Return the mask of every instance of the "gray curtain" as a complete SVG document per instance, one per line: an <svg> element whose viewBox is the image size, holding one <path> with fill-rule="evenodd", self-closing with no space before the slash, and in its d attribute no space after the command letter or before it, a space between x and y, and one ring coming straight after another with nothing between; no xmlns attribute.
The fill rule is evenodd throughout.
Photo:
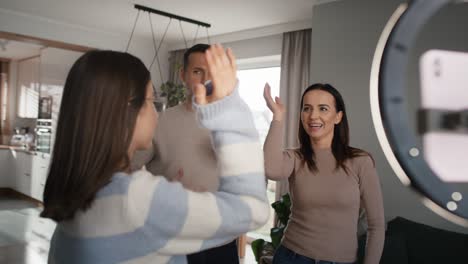
<svg viewBox="0 0 468 264"><path fill-rule="evenodd" d="M297 135L300 110L300 101L302 93L309 84L311 51L311 42L312 29L289 32L283 34L281 61L280 96L286 106L284 148L296 148L298 145ZM276 197L277 201L284 194L289 192L288 180L277 182L276 191Z"/></svg>
<svg viewBox="0 0 468 264"><path fill-rule="evenodd" d="M183 58L184 52L187 50L183 49L181 50L172 51L170 52L169 61L169 77L168 81L170 81L174 83L175 84L181 84L182 82L179 77L179 70L183 65Z"/></svg>

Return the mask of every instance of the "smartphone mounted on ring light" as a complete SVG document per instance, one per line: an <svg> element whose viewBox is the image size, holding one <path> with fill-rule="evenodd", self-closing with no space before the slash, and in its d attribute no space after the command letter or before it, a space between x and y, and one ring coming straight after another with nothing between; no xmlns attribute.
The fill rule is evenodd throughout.
<svg viewBox="0 0 468 264"><path fill-rule="evenodd" d="M439 50L429 50L423 54L420 60L421 100L421 108L418 113L419 131L422 137L424 158L433 171L442 181L456 183L468 183L468 67L468 53L455 51Z"/></svg>

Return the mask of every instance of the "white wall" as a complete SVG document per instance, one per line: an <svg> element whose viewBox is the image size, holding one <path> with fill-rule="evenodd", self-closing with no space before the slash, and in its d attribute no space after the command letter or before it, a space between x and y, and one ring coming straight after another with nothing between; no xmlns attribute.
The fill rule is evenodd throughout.
<svg viewBox="0 0 468 264"><path fill-rule="evenodd" d="M390 220L397 216L402 216L406 218L440 228L467 233L467 230L440 217L422 205L417 196L411 191L403 186L392 171L381 150L374 129L371 117L369 99L369 82L371 66L374 50L381 32L388 19L396 8L403 0L350 0L335 2L314 7L313 20L312 45L311 83L318 82L327 82L332 84L342 93L347 105L351 132L351 141L352 145L368 150L374 155L384 194L385 211L386 219ZM464 42L457 46L447 38L443 38L448 32L438 29L428 30L419 42L416 53L420 52L433 43L453 43L449 46L467 47L467 38L465 33ZM437 21L453 21L465 16L464 20L459 22L460 26L452 32L452 41L459 41L462 36L454 37L458 33L467 31L461 26L467 24L466 9L461 17L459 11L457 17L451 19L448 14ZM412 76L416 76L413 67Z"/></svg>
<svg viewBox="0 0 468 264"><path fill-rule="evenodd" d="M107 49L123 51L126 47L130 34L131 25L129 25L129 30L128 34L120 34L113 32L105 32L70 24L63 23L31 15L0 9L0 31L9 32L51 40L90 47L100 49ZM153 42L151 38L142 38L134 37L129 48L129 52L140 58L148 67L151 62L154 54ZM168 47L163 44L160 51L163 74L167 77L168 71ZM157 67L152 67L152 76L160 76L157 72ZM156 84L159 88L159 79Z"/></svg>
<svg viewBox="0 0 468 264"><path fill-rule="evenodd" d="M312 26L312 19L303 20L251 29L214 36L210 36L210 43L221 43L226 47L231 47L233 50L237 59L245 59L262 57L266 60L277 60L273 56L281 55L282 41L283 33L286 32L301 30L313 27ZM186 48L183 42L172 44L170 50L177 50ZM197 42L200 43L208 43L206 36L201 35Z"/></svg>
<svg viewBox="0 0 468 264"><path fill-rule="evenodd" d="M231 42L227 42L223 43L224 46L232 48L235 53L236 58L239 59L249 58L256 57L263 57L281 54L282 40L283 37L282 34L276 34L274 35L261 37L235 41Z"/></svg>
<svg viewBox="0 0 468 264"><path fill-rule="evenodd" d="M79 45L100 49L106 49L122 51L126 48L130 34L124 35L111 32L105 32L70 24L67 24L31 15L0 9L0 31L18 34ZM34 119L22 119L16 117L16 62L11 62L10 75L11 84L10 95L10 113L11 127L20 126L34 126ZM154 55L154 49L152 39L134 37L132 41L128 52L138 57L149 67ZM161 70L166 79L168 75L168 46L163 44L160 51ZM161 83L159 72L156 63L151 69L151 73L155 86L159 87Z"/></svg>

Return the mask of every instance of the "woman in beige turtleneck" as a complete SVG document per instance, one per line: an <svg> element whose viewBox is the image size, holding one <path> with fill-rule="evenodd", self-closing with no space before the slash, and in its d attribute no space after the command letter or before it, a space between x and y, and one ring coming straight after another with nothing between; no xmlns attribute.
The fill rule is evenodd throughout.
<svg viewBox="0 0 468 264"><path fill-rule="evenodd" d="M349 146L349 129L344 102L339 92L329 84L314 84L306 89L302 95L299 128L299 149L283 150L282 145L285 107L277 96L274 101L271 96L270 87L266 85L264 95L267 105L273 113L273 120L264 147L266 176L271 180L288 179L292 203L291 214L281 245L276 252L273 260L273 264L304 264L355 263L357 255L357 229L359 209L364 208L367 214L368 228L364 264L378 264L382 253L384 241L384 216L381 190L373 159L367 152Z"/></svg>

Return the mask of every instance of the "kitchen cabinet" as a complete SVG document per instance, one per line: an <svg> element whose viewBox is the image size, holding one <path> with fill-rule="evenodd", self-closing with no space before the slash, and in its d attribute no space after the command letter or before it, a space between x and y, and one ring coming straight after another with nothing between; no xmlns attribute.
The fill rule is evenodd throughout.
<svg viewBox="0 0 468 264"><path fill-rule="evenodd" d="M14 151L12 156L14 160L14 173L11 174L14 176L13 181L13 189L19 192L28 196L31 196L32 184L31 186L32 170L32 159L33 155L29 153L20 151Z"/></svg>
<svg viewBox="0 0 468 264"><path fill-rule="evenodd" d="M12 173L14 173L14 168L12 168L13 163L12 162L11 153L9 149L0 149L0 188L11 188L12 184L11 180L13 177Z"/></svg>
<svg viewBox="0 0 468 264"><path fill-rule="evenodd" d="M12 150L8 149L0 149L0 188L10 188L18 192L42 202L43 200L43 194L48 172L50 160L50 155L44 153Z"/></svg>
<svg viewBox="0 0 468 264"><path fill-rule="evenodd" d="M38 153L32 157L32 167L31 190L31 197L39 201L43 201L43 194L47 177L49 167L50 159L50 155L42 153Z"/></svg>

